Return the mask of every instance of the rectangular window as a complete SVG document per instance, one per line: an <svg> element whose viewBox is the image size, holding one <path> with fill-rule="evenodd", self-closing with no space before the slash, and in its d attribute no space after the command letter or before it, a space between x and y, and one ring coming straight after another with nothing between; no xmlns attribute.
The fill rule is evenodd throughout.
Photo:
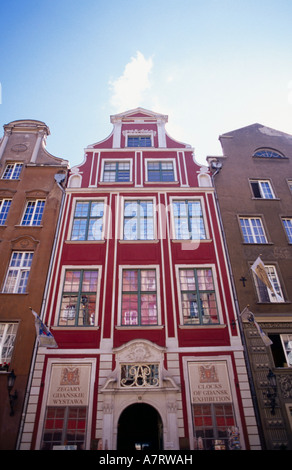
<svg viewBox="0 0 292 470"><path fill-rule="evenodd" d="M121 323L123 326L138 325L142 326L149 325L158 325L157 300L156 269L124 269L122 276L122 314Z"/></svg>
<svg viewBox="0 0 292 470"><path fill-rule="evenodd" d="M283 218L283 224L286 232L287 238L288 236L289 243L292 243L292 219L290 218Z"/></svg>
<svg viewBox="0 0 292 470"><path fill-rule="evenodd" d="M11 204L12 201L9 199L2 199L4 200L0 200L0 225L4 225L6 221L7 217Z"/></svg>
<svg viewBox="0 0 292 470"><path fill-rule="evenodd" d="M253 273L259 302L270 302L274 303L283 302L283 295L275 266L271 265L265 265L266 271L271 284L275 292L275 293L271 292L263 282Z"/></svg>
<svg viewBox="0 0 292 470"><path fill-rule="evenodd" d="M179 200L173 202L174 225L175 231L175 238L179 239L188 240L186 239L199 240L206 239L206 234L201 204L201 202L197 200Z"/></svg>
<svg viewBox="0 0 292 470"><path fill-rule="evenodd" d="M130 163L128 162L105 162L104 167L103 178L103 182L126 182L130 181Z"/></svg>
<svg viewBox="0 0 292 470"><path fill-rule="evenodd" d="M59 322L59 326L93 326L95 322L96 300L97 296L98 270L66 270L62 296Z"/></svg>
<svg viewBox="0 0 292 470"><path fill-rule="evenodd" d="M0 323L0 370L6 365L8 366L11 362L15 341L18 325L17 323Z"/></svg>
<svg viewBox="0 0 292 470"><path fill-rule="evenodd" d="M26 207L24 215L22 220L21 225L24 225L37 226L41 224L42 217L44 209L45 204L45 200L36 200L34 201L28 201Z"/></svg>
<svg viewBox="0 0 292 470"><path fill-rule="evenodd" d="M73 223L72 231L71 236L71 240L102 240L103 236L103 228L104 206L104 201L78 201L76 204Z"/></svg>
<svg viewBox="0 0 292 470"><path fill-rule="evenodd" d="M127 142L127 146L130 147L151 147L151 136L128 136Z"/></svg>
<svg viewBox="0 0 292 470"><path fill-rule="evenodd" d="M270 181L266 180L252 180L251 183L250 181L253 194L255 198L269 199L273 199L275 198L271 185Z"/></svg>
<svg viewBox="0 0 292 470"><path fill-rule="evenodd" d="M3 179L19 180L20 175L23 165L22 163L10 163L6 165L2 178Z"/></svg>
<svg viewBox="0 0 292 470"><path fill-rule="evenodd" d="M244 240L245 243L267 243L267 241L262 222L261 218L257 217L253 217L249 218L245 217L241 217L240 219L240 223Z"/></svg>
<svg viewBox="0 0 292 470"><path fill-rule="evenodd" d="M189 269L179 269L179 276L181 295L182 316L184 325L198 325L219 324L214 282L213 281L212 268L193 268Z"/></svg>
<svg viewBox="0 0 292 470"><path fill-rule="evenodd" d="M124 205L124 240L154 240L154 214L153 201L127 200Z"/></svg>
<svg viewBox="0 0 292 470"><path fill-rule="evenodd" d="M4 286L3 293L25 293L27 285L28 279L33 257L33 252L13 252L10 262L7 275Z"/></svg>
<svg viewBox="0 0 292 470"><path fill-rule="evenodd" d="M147 163L147 180L153 182L170 182L175 180L174 175L174 171L173 162L154 162L152 161Z"/></svg>
<svg viewBox="0 0 292 470"><path fill-rule="evenodd" d="M206 403L202 404L194 404L193 407L194 425L196 449L203 450L214 450L219 449L229 450L230 436L229 432L236 424L232 404L217 404L213 403L209 404Z"/></svg>
<svg viewBox="0 0 292 470"><path fill-rule="evenodd" d="M275 367L292 367L292 334L269 334L269 338L271 339L273 343L271 346L271 351L273 356Z"/></svg>
<svg viewBox="0 0 292 470"><path fill-rule="evenodd" d="M53 450L53 446L60 446L64 445L69 446L76 446L76 450L84 450L85 448L86 429L87 417L87 407L82 406L78 407L73 406L67 407L57 406L59 407L48 407L46 413L44 424L44 429L42 441L41 450Z"/></svg>

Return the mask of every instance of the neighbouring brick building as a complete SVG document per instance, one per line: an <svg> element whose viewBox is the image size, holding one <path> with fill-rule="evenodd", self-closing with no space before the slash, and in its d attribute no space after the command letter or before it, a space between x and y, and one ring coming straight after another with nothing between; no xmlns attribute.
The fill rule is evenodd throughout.
<svg viewBox="0 0 292 470"><path fill-rule="evenodd" d="M41 312L43 299L61 204L64 192L56 180L65 182L68 166L68 162L50 155L45 148L45 141L50 131L45 123L33 120L17 120L4 126L4 134L0 142L0 354L0 449L5 450L16 449L19 430L22 426L26 400L26 392L34 349L36 334L33 316L29 307ZM7 377L13 370L16 377L12 397L17 390L18 399L12 399L14 415L10 416L11 412L7 387Z"/></svg>
<svg viewBox="0 0 292 470"><path fill-rule="evenodd" d="M260 124L255 124L220 135L220 140L223 152L221 157L207 157L213 172L213 179L218 199L232 269L238 304L241 312L248 306L261 330L270 338L273 344L266 346L255 323L242 316L242 324L260 417L264 443L264 448L271 450L278 449L292 449L292 282L292 136ZM258 277L251 268L258 258L262 261L272 289L268 288Z"/></svg>

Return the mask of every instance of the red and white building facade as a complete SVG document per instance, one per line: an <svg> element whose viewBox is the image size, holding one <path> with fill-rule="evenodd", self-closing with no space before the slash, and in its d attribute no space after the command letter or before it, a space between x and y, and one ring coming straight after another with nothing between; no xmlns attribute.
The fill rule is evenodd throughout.
<svg viewBox="0 0 292 470"><path fill-rule="evenodd" d="M196 164L193 148L170 137L166 131L167 116L138 108L110 117L114 128L108 138L86 148L83 162L70 170L56 250L53 257L52 273L42 317L52 332L59 347L54 349L38 348L32 374L21 438L20 449L51 449L70 444L79 449L133 450L138 449L163 450L227 448L260 449L259 437L237 318L237 313L209 168Z"/></svg>

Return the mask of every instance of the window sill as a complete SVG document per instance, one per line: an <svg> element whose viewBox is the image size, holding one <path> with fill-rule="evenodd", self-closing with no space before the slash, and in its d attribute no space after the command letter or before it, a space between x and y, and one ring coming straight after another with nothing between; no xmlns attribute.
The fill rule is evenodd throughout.
<svg viewBox="0 0 292 470"><path fill-rule="evenodd" d="M201 325L202 324L194 325L179 325L179 329L201 329L206 328L211 329L209 328L216 329L214 328L221 329L226 328L227 325L225 324L207 324L208 323Z"/></svg>
<svg viewBox="0 0 292 470"><path fill-rule="evenodd" d="M54 331L81 331L96 330L96 331L100 329L100 327L98 326L92 325L94 326L70 326L72 327L66 326L56 326L52 325L50 328Z"/></svg>
<svg viewBox="0 0 292 470"><path fill-rule="evenodd" d="M287 305L291 304L291 301L285 301L285 300L282 302L261 302L259 301L255 303L258 305L282 305L289 304Z"/></svg>
<svg viewBox="0 0 292 470"><path fill-rule="evenodd" d="M100 185L108 186L115 185L130 185L134 183L133 181L113 181L111 182L101 181L97 184Z"/></svg>
<svg viewBox="0 0 292 470"><path fill-rule="evenodd" d="M257 197L253 197L250 199L257 201L279 201L282 199L278 198L265 198Z"/></svg>
<svg viewBox="0 0 292 470"><path fill-rule="evenodd" d="M181 182L177 181L145 181L144 184L149 185L147 184L151 185L153 184L166 185L177 185Z"/></svg>
<svg viewBox="0 0 292 470"><path fill-rule="evenodd" d="M43 228L43 225L26 225L18 224L13 227L18 228L23 228L21 229L26 228Z"/></svg>
<svg viewBox="0 0 292 470"><path fill-rule="evenodd" d="M254 242L248 243L250 242L244 242L243 240L242 244L248 246L254 245L257 246L272 246L275 244L271 242L258 243Z"/></svg>
<svg viewBox="0 0 292 470"><path fill-rule="evenodd" d="M157 239L145 240L141 239L137 240L126 240L120 239L119 242L120 243L124 244L129 243L139 244L144 243L150 244L153 243L155 244L159 242L159 240Z"/></svg>
<svg viewBox="0 0 292 470"><path fill-rule="evenodd" d="M68 244L86 244L104 244L105 242L105 240L65 240L65 243Z"/></svg>
<svg viewBox="0 0 292 470"><path fill-rule="evenodd" d="M27 295L30 293L26 292L21 293L13 292L5 292L1 291L0 294L1 295L15 295L19 296L23 295Z"/></svg>
<svg viewBox="0 0 292 470"><path fill-rule="evenodd" d="M135 325L129 326L131 325L124 325L126 326L118 325L120 326L115 326L115 329L118 330L138 330L136 329L143 330L160 330L164 329L164 325L152 325L154 326L148 325L143 326L141 325Z"/></svg>
<svg viewBox="0 0 292 470"><path fill-rule="evenodd" d="M210 243L214 240L210 239L172 239L170 240L174 243L206 243Z"/></svg>

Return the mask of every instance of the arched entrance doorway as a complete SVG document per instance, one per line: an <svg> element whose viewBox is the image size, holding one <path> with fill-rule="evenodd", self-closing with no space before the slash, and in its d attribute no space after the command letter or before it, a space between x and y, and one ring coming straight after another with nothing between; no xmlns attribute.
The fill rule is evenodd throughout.
<svg viewBox="0 0 292 470"><path fill-rule="evenodd" d="M133 404L126 408L122 413L119 419L118 425L117 446L117 450L147 450L155 451L163 449L163 430L162 421L160 415L152 406L145 404Z"/></svg>

